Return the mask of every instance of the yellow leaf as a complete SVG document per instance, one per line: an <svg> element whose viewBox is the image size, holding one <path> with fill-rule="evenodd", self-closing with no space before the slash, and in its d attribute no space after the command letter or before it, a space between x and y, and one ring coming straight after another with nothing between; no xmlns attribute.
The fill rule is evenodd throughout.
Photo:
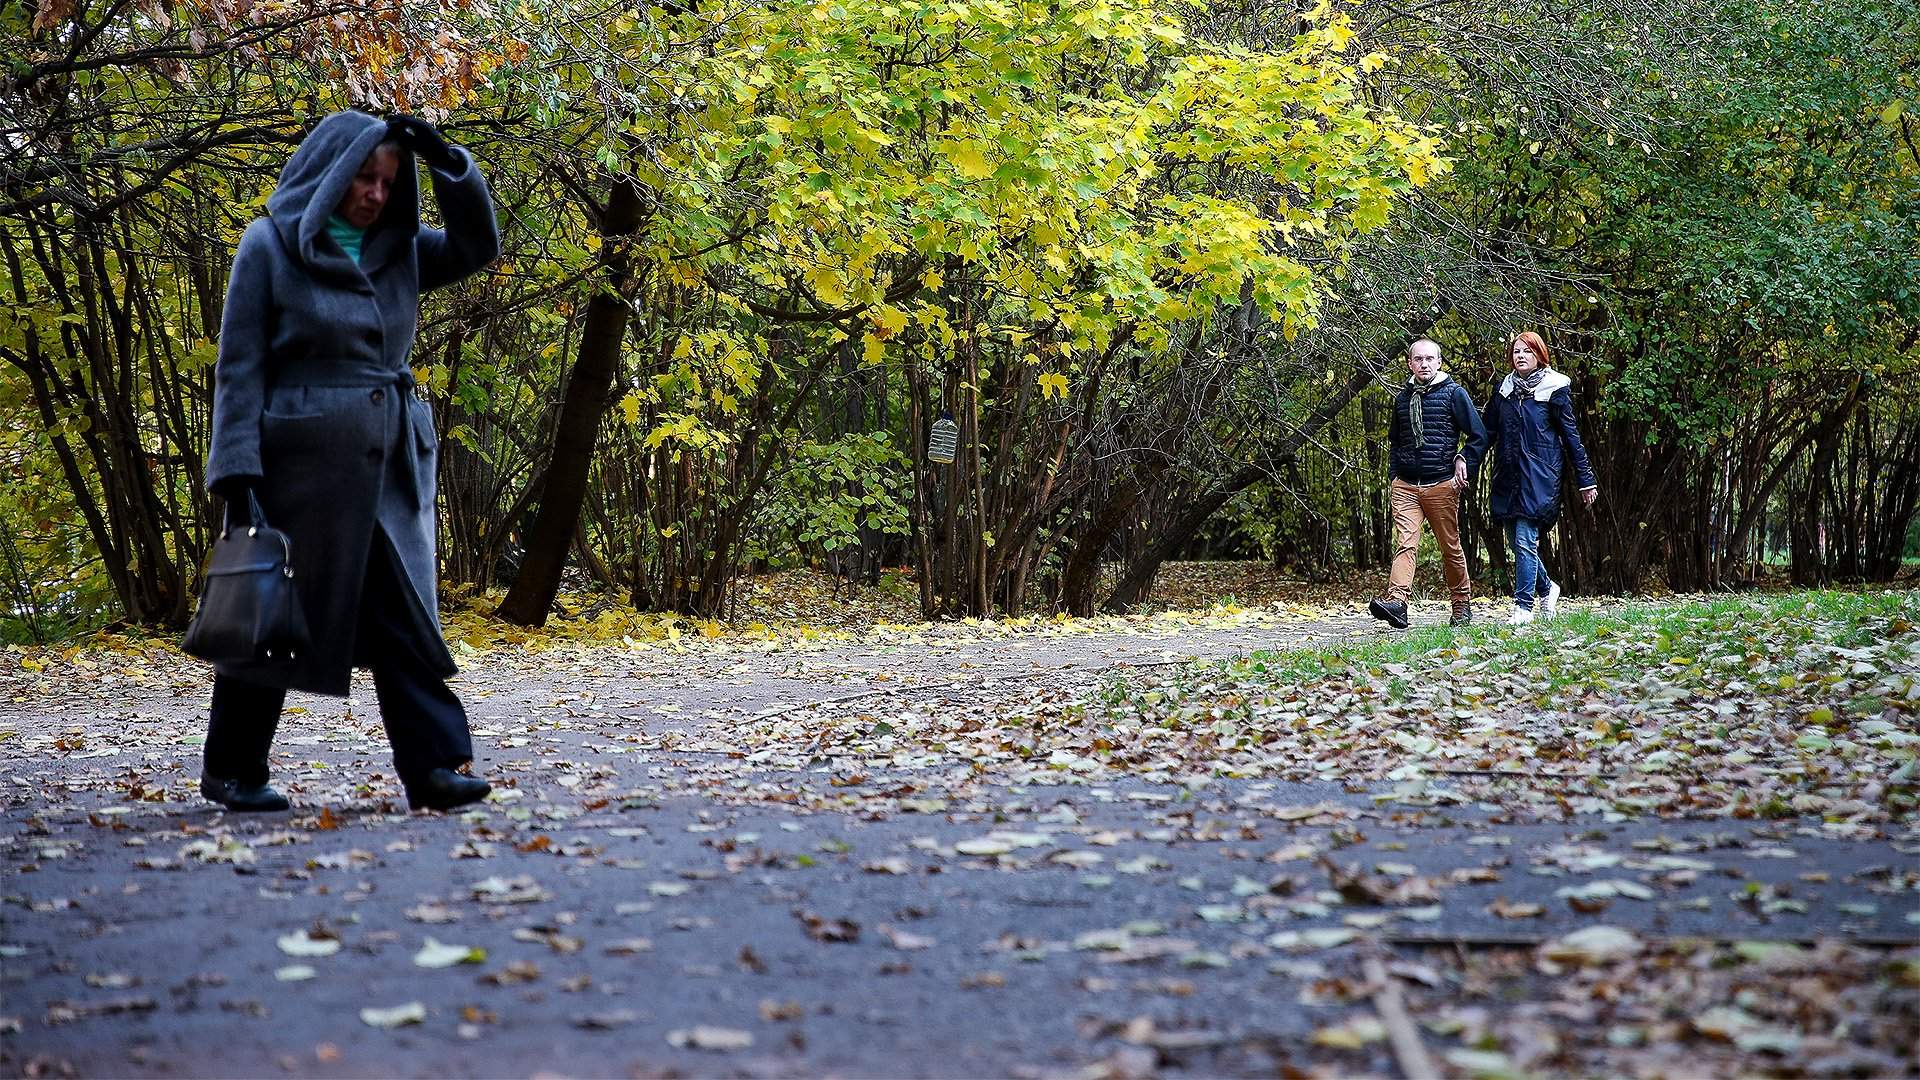
<svg viewBox="0 0 1920 1080"><path fill-rule="evenodd" d="M971 142L949 144L947 151L947 158L961 174L971 179L983 179L993 175L994 167L986 158L978 145Z"/></svg>
<svg viewBox="0 0 1920 1080"><path fill-rule="evenodd" d="M640 415L640 401L637 393L629 391L618 404L625 422L631 425L638 422Z"/></svg>
<svg viewBox="0 0 1920 1080"><path fill-rule="evenodd" d="M1044 398L1050 399L1057 395L1064 398L1068 392L1069 386L1068 380L1064 375L1053 372L1041 373L1037 380L1042 390Z"/></svg>

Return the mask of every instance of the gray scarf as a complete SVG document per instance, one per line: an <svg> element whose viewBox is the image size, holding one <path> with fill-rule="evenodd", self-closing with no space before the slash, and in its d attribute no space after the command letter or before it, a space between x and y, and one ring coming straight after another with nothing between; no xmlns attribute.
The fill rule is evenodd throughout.
<svg viewBox="0 0 1920 1080"><path fill-rule="evenodd" d="M1410 401L1409 415L1413 445L1417 448L1424 447L1424 396L1444 383L1437 372L1432 379L1424 383L1413 379L1409 379L1409 388L1417 395L1417 399Z"/></svg>
<svg viewBox="0 0 1920 1080"><path fill-rule="evenodd" d="M1514 374L1515 389L1526 396L1532 396L1541 382L1548 370L1545 366L1541 364L1526 375Z"/></svg>

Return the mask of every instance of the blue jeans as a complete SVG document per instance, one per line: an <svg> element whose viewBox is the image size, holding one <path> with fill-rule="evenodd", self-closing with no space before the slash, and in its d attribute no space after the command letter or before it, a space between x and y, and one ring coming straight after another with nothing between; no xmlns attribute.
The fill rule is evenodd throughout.
<svg viewBox="0 0 1920 1080"><path fill-rule="evenodd" d="M1516 608L1533 611L1536 596L1544 596L1553 588L1553 583L1546 573L1538 551L1539 536L1542 529L1542 522L1524 518L1515 518L1508 523L1507 534L1514 561L1514 601Z"/></svg>

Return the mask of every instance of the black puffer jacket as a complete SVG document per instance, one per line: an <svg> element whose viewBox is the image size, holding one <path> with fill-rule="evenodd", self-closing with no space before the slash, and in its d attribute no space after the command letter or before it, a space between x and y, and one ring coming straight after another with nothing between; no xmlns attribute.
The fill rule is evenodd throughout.
<svg viewBox="0 0 1920 1080"><path fill-rule="evenodd" d="M1423 395L1416 393L1409 382L1396 397L1390 428L1390 470L1393 478L1420 485L1430 485L1452 477L1456 457L1465 457L1471 479L1488 449L1488 438L1479 413L1465 388L1442 372L1435 376L1435 385ZM1410 411L1416 404L1423 409L1423 444L1414 445Z"/></svg>

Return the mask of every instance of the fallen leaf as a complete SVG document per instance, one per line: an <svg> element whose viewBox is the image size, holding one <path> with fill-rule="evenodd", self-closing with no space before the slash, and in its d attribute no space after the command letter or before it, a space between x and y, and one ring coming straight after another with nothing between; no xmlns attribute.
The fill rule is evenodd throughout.
<svg viewBox="0 0 1920 1080"><path fill-rule="evenodd" d="M277 947L287 955L299 957L324 957L334 955L341 950L341 942L336 938L316 938L309 936L307 931L303 930L295 933L281 936L277 939Z"/></svg>
<svg viewBox="0 0 1920 1080"><path fill-rule="evenodd" d="M363 1008L358 1012L363 1023L376 1028L391 1029L406 1025L423 1023L427 1015L424 1005L416 1000L405 1004L388 1008Z"/></svg>
<svg viewBox="0 0 1920 1080"><path fill-rule="evenodd" d="M1542 905L1533 903L1516 903L1508 901L1505 897L1499 897L1485 907L1488 913L1504 919L1518 919L1539 917L1545 913L1545 909Z"/></svg>
<svg viewBox="0 0 1920 1080"><path fill-rule="evenodd" d="M858 940L860 933L858 924L846 919L826 918L810 912L796 910L794 914L802 923L808 936L814 940L824 942L852 943Z"/></svg>
<svg viewBox="0 0 1920 1080"><path fill-rule="evenodd" d="M582 1015L573 1017L573 1026L588 1030L610 1030L632 1024L642 1018L637 1012L622 1009Z"/></svg>
<svg viewBox="0 0 1920 1080"><path fill-rule="evenodd" d="M726 1052L750 1048L755 1041L751 1032L735 1029L703 1025L698 1025L690 1029L676 1029L668 1033L667 1041L676 1048L690 1048Z"/></svg>
<svg viewBox="0 0 1920 1080"><path fill-rule="evenodd" d="M413 957L413 965L424 968L440 969L462 964L479 964L487 961L486 949L461 945L444 944L431 937L427 937L422 947Z"/></svg>
<svg viewBox="0 0 1920 1080"><path fill-rule="evenodd" d="M878 932L890 942L894 948L905 951L923 950L937 943L932 938L900 930L890 925L884 924L878 927Z"/></svg>
<svg viewBox="0 0 1920 1080"><path fill-rule="evenodd" d="M1378 1018L1370 1016L1356 1016L1341 1024L1317 1029L1310 1038L1313 1044L1339 1049L1359 1049L1370 1043L1386 1039L1386 1027Z"/></svg>
<svg viewBox="0 0 1920 1080"><path fill-rule="evenodd" d="M1600 925L1581 929L1541 946L1541 955L1549 960L1578 965L1603 963L1636 955L1642 950L1643 946L1639 938L1629 931L1611 926Z"/></svg>
<svg viewBox="0 0 1920 1080"><path fill-rule="evenodd" d="M768 1022L790 1021L802 1018L806 1011L804 1005L795 1001L780 1002L765 998L759 1004L759 1012L762 1019Z"/></svg>
<svg viewBox="0 0 1920 1080"><path fill-rule="evenodd" d="M1359 931L1348 928L1313 928L1302 931L1282 931L1269 936L1266 942L1269 947L1297 951L1337 947L1355 940L1360 936Z"/></svg>

